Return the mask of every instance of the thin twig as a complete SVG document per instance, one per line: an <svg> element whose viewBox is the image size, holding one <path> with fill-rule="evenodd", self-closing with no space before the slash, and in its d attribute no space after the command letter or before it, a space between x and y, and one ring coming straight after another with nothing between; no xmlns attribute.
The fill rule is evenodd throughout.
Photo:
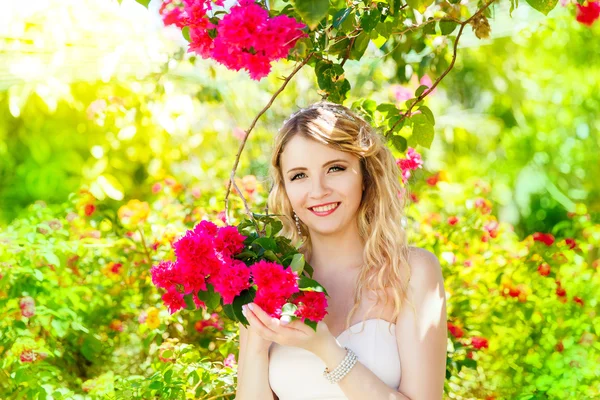
<svg viewBox="0 0 600 400"><path fill-rule="evenodd" d="M466 25L468 24L475 18L485 11L496 0L491 0L475 13L468 19L460 23L460 29L455 40L453 51L453 56L451 62L448 67L436 81L426 90L413 102L406 112L401 115L400 117L386 133L386 137L394 130L396 126L408 116L410 116L411 111L415 105L421 101L430 93L434 90L439 83L449 72L453 67L455 63L457 56L457 48L459 40Z"/></svg>
<svg viewBox="0 0 600 400"><path fill-rule="evenodd" d="M297 66L284 81L281 87L275 92L266 106L260 111L251 124L244 138L240 144L238 151L235 158L234 165L231 172L226 191L225 200L225 215L226 223L229 224L228 199L232 184L235 178L235 173L243 150L246 142L252 130L255 126L258 120L271 106L277 97L285 88L291 79L312 57L314 53L311 52L305 59L300 62ZM244 197L240 192L240 196Z"/></svg>
<svg viewBox="0 0 600 400"><path fill-rule="evenodd" d="M148 260L147 263L150 264L152 262L150 254L146 244L142 229L140 228L138 228L138 230L140 234L144 251L145 254Z"/></svg>

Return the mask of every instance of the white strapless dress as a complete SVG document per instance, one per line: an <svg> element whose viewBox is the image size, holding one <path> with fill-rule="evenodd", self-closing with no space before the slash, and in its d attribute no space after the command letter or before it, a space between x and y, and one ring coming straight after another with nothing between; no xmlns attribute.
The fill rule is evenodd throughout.
<svg viewBox="0 0 600 400"><path fill-rule="evenodd" d="M322 375L325 368L324 362L311 352L297 347L283 346L273 342L269 350L269 380L271 388L280 400L348 400L338 385L329 383ZM339 335L336 339L341 346L350 348L357 354L358 360L390 387L397 391L400 384L401 376L401 366L395 333L396 325L382 319L367 319L364 323L364 328L361 333L362 321L354 325Z"/></svg>

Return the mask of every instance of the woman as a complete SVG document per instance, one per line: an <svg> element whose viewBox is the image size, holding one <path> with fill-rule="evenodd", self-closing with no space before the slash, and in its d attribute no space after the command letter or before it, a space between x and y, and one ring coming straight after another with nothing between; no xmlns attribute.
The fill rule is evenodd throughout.
<svg viewBox="0 0 600 400"><path fill-rule="evenodd" d="M316 332L302 322L271 318L254 303L243 309L249 323L248 329L240 325L237 400L289 400L386 399L437 400L442 399L446 365L447 327L445 293L439 260L429 251L408 246L402 223L405 193L399 182L399 171L392 153L385 145L385 140L365 121L346 107L326 102L320 102L293 114L284 124L276 138L270 169L273 185L268 201L270 212L290 216L281 233L300 245L299 249L314 270L313 277L328 290L328 315L318 324Z"/></svg>

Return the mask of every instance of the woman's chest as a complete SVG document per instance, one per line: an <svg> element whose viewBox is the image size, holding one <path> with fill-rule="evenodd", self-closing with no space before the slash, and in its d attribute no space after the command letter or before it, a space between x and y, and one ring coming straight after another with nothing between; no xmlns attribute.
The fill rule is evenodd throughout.
<svg viewBox="0 0 600 400"><path fill-rule="evenodd" d="M348 317L354 306L357 287L355 279L348 278L335 280L321 279L316 279L324 286L328 293L328 301L327 314L323 320L327 325L331 333L336 337L347 328L346 323ZM358 306L354 311L349 326L353 325L365 319L378 318L391 321L393 314L393 306L383 304L385 294L381 292L381 297L378 301L376 292L364 290L360 295Z"/></svg>

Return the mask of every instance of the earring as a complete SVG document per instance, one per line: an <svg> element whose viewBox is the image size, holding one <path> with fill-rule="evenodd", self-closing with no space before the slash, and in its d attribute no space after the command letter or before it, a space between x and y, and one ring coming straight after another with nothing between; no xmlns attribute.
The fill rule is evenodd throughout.
<svg viewBox="0 0 600 400"><path fill-rule="evenodd" d="M294 213L295 221L297 228L299 237L300 236L302 236L301 230L299 222L299 219L297 215L294 210Z"/></svg>

